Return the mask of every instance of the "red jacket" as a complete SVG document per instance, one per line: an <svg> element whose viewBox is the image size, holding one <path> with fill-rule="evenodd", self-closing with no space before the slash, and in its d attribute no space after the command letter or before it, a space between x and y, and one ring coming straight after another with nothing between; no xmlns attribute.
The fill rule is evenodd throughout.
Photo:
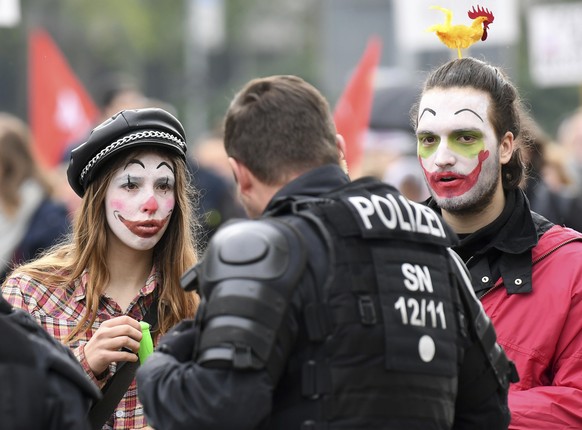
<svg viewBox="0 0 582 430"><path fill-rule="evenodd" d="M582 429L582 233L559 226L554 226L541 237L532 251L532 292L527 294L508 294L502 279L498 280L493 288L481 298L485 310L494 323L499 342L504 348L508 356L516 364L521 380L510 387L509 405L512 416L510 429L539 430Z"/></svg>

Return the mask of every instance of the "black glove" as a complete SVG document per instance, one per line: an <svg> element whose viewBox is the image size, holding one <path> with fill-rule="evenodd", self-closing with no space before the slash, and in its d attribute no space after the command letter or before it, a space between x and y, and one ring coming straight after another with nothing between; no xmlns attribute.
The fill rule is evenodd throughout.
<svg viewBox="0 0 582 430"><path fill-rule="evenodd" d="M178 361L183 362L188 361L193 359L195 344L199 329L196 327L194 318L182 321L175 326L163 336L161 338L155 351L168 354L174 356Z"/></svg>

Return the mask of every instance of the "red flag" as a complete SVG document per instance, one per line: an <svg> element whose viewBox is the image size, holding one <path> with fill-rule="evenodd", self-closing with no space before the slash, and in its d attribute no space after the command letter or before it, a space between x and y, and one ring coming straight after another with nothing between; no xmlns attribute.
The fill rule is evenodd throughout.
<svg viewBox="0 0 582 430"><path fill-rule="evenodd" d="M35 147L35 153L41 163L48 167L52 167L59 163L63 152L67 144L80 136L92 126L98 115L98 110L90 96L78 79L61 52L47 32L37 29L32 32L29 37L29 66L28 85L29 119Z"/></svg>
<svg viewBox="0 0 582 430"><path fill-rule="evenodd" d="M346 144L346 161L351 172L358 171L362 160L365 133L368 127L372 109L375 72L380 61L381 49L381 39L375 36L369 39L365 50L359 62L336 105L334 113L334 119L338 133L344 137Z"/></svg>

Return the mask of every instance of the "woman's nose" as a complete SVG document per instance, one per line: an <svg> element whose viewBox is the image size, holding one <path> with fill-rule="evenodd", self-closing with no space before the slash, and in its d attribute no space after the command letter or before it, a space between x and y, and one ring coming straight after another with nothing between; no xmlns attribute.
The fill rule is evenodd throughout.
<svg viewBox="0 0 582 430"><path fill-rule="evenodd" d="M154 196L150 196L150 198L143 204L141 208L142 212L151 213L156 212L159 206L157 201Z"/></svg>

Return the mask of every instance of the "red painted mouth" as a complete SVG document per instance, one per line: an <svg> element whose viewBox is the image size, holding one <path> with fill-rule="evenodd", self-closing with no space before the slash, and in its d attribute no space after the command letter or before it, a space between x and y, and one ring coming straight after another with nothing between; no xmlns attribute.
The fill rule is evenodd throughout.
<svg viewBox="0 0 582 430"><path fill-rule="evenodd" d="M474 181L470 181L470 176L462 175L452 172L441 172L431 173L424 171L428 179L429 185L438 196L443 197L455 197L463 194L474 185Z"/></svg>
<svg viewBox="0 0 582 430"><path fill-rule="evenodd" d="M482 168L482 164L489 157L489 151L481 151L478 156L478 164L468 175L464 175L450 171L444 172L428 172L422 164L422 160L420 160L430 187L439 197L448 198L456 197L462 195L475 186Z"/></svg>
<svg viewBox="0 0 582 430"><path fill-rule="evenodd" d="M155 236L165 225L170 217L171 213L165 218L160 220L152 219L153 220L133 221L129 221L124 218L116 211L114 214L132 233L140 237L145 238L149 238Z"/></svg>

